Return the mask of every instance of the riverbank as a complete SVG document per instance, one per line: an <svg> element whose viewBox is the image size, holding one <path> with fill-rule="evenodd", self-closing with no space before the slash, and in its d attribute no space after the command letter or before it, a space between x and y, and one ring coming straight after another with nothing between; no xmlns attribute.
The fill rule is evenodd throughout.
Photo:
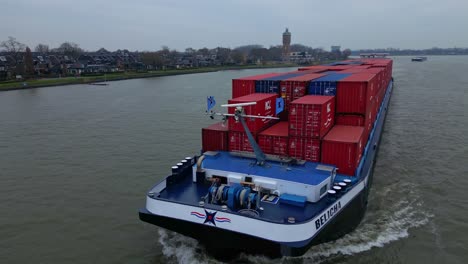
<svg viewBox="0 0 468 264"><path fill-rule="evenodd" d="M145 78L168 76L174 75L189 74L220 71L227 70L238 70L247 69L268 68L297 67L300 65L294 64L269 64L267 65L256 65L236 66L214 67L183 69L166 70L143 72L131 72L111 73L103 75L91 76L70 77L56 78L32 79L18 82L16 81L0 82L0 91L4 91L13 90L34 88L78 84L88 84L122 80L128 79Z"/></svg>

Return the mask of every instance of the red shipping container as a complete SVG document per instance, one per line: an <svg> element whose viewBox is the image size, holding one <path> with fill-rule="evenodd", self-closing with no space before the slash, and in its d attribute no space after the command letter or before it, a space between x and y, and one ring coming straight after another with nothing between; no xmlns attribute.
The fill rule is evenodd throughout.
<svg viewBox="0 0 468 264"><path fill-rule="evenodd" d="M370 65L357 65L359 66L355 66L351 69L367 69L371 67Z"/></svg>
<svg viewBox="0 0 468 264"><path fill-rule="evenodd" d="M367 70L363 68L349 68L351 69L347 69L339 72L340 73L359 73L364 72Z"/></svg>
<svg viewBox="0 0 468 264"><path fill-rule="evenodd" d="M305 95L306 95L307 91L310 81L322 77L326 74L312 73L308 74L291 78L281 81L280 86L280 96L284 99L285 103L285 110L289 110L289 106L291 102Z"/></svg>
<svg viewBox="0 0 468 264"><path fill-rule="evenodd" d="M228 128L227 124L223 126L223 122L220 122L205 128L202 128L202 147L203 151L228 151Z"/></svg>
<svg viewBox="0 0 468 264"><path fill-rule="evenodd" d="M367 68L366 72L371 73L373 73L377 75L378 81L377 91L383 88L384 86L385 79L384 77L384 73L385 69L381 67L373 67L368 69Z"/></svg>
<svg viewBox="0 0 468 264"><path fill-rule="evenodd" d="M304 137L289 137L289 156L296 159L305 160L315 162L320 162L320 153L321 155L320 146L320 140L312 138Z"/></svg>
<svg viewBox="0 0 468 264"><path fill-rule="evenodd" d="M358 115L336 114L335 119L336 125L357 126L363 127L365 131L364 132L364 139L367 139L368 136L373 127L376 117L378 108L377 105L377 97L375 97L370 103L366 116Z"/></svg>
<svg viewBox="0 0 468 264"><path fill-rule="evenodd" d="M233 131L229 131L228 136L228 150L231 151L242 151L253 152L253 149L249 141L246 133L244 132ZM256 140L256 134L252 134L255 140Z"/></svg>
<svg viewBox="0 0 468 264"><path fill-rule="evenodd" d="M360 59L367 64L373 65L380 64L384 64L385 66L392 65L392 60L390 59L378 59L372 58L374 59Z"/></svg>
<svg viewBox="0 0 468 264"><path fill-rule="evenodd" d="M355 171L360 161L365 143L363 138L364 132L364 127L349 126L335 125L324 138L322 141L321 152L321 163L330 164L337 166L339 174L343 174L353 176L355 175Z"/></svg>
<svg viewBox="0 0 468 264"><path fill-rule="evenodd" d="M328 69L320 68L322 69L316 69L300 70L299 72L307 74L314 73L322 73L328 71Z"/></svg>
<svg viewBox="0 0 468 264"><path fill-rule="evenodd" d="M362 126L362 128L365 124L365 118L361 115L351 115L341 114L337 114L335 118L336 122L335 120L336 125L340 125L357 126Z"/></svg>
<svg viewBox="0 0 468 264"><path fill-rule="evenodd" d="M379 107L382 102L384 98L386 91L386 87L382 89L378 92L378 93L376 97L377 97L377 105L378 103Z"/></svg>
<svg viewBox="0 0 468 264"><path fill-rule="evenodd" d="M232 80L232 98L235 98L255 93L255 81L267 78L276 76L281 74L283 73L266 73L268 74L264 74L246 77L241 78Z"/></svg>
<svg viewBox="0 0 468 264"><path fill-rule="evenodd" d="M368 109L366 108L375 95L376 89L378 85L378 80L376 74L368 73L358 73L347 77L337 82L337 93L336 112L344 114L360 114L365 115Z"/></svg>
<svg viewBox="0 0 468 264"><path fill-rule="evenodd" d="M329 70L334 71L340 71L352 68L355 66L352 65L331 65L333 66L329 66Z"/></svg>
<svg viewBox="0 0 468 264"><path fill-rule="evenodd" d="M263 116L267 116L276 117L276 102L277 94L255 93L248 95L229 100L228 103L231 104L251 102L256 102L256 105L244 106L244 112L246 115ZM271 119L253 118L245 118L246 123L250 131L254 134L262 130L275 123L275 120ZM244 132L244 129L240 121L236 121L233 117L229 117L229 130L234 131ZM234 114L235 108L231 106L228 110L229 114Z"/></svg>
<svg viewBox="0 0 468 264"><path fill-rule="evenodd" d="M329 66L325 66L315 65L317 66L312 66L302 67L298 69L299 71L316 70L327 71L329 68Z"/></svg>
<svg viewBox="0 0 468 264"><path fill-rule="evenodd" d="M368 136L369 136L371 130L372 130L374 122L375 122L377 113L377 99L375 96L372 101L369 104L367 113L365 117L365 122L364 129L365 129L363 137L364 141L366 141Z"/></svg>
<svg viewBox="0 0 468 264"><path fill-rule="evenodd" d="M387 66L386 66L379 64L377 65L373 65L369 70L374 70L376 69L381 71L379 71L379 75L381 78L380 80L382 85L381 86L380 88L382 88L384 85L386 78L387 80L388 71Z"/></svg>
<svg viewBox="0 0 468 264"><path fill-rule="evenodd" d="M264 153L282 156L288 156L288 138L289 134L288 131L289 127L288 126L288 122L280 122L258 134L258 143L260 147Z"/></svg>
<svg viewBox="0 0 468 264"><path fill-rule="evenodd" d="M291 102L289 113L289 134L292 136L297 136L317 138L322 138L331 128L334 124L335 106L335 96L327 96L307 95Z"/></svg>

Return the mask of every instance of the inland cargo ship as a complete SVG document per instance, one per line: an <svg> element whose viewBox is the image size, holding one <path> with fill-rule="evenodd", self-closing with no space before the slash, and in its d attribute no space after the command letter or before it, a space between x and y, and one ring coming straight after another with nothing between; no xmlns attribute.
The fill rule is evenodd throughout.
<svg viewBox="0 0 468 264"><path fill-rule="evenodd" d="M215 99L209 96L207 100L207 115L213 119L220 117L223 121L202 129L201 154L183 158L168 169L168 175L148 190L146 197L146 205L138 211L141 220L196 239L206 247L207 251L217 255L245 252L273 256L301 256L313 245L336 239L355 229L365 214L380 140L393 87L392 70L392 60L385 58L360 58L325 65L304 67L292 72L263 74L232 80L232 97L225 106L225 113L215 111Z"/></svg>

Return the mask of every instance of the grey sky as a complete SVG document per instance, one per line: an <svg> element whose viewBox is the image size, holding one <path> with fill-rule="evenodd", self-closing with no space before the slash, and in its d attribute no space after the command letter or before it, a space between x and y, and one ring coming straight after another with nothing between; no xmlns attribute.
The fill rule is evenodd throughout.
<svg viewBox="0 0 468 264"><path fill-rule="evenodd" d="M95 50L101 47L113 50L126 48L130 50L158 50L163 45L180 50L190 47L196 48L233 47L248 44L260 44L266 46L281 44L281 34L287 26L292 33L292 42L329 49L330 45L337 44L350 49L397 47L401 48L468 47L468 0L386 0L339 0L329 1L303 0L299 1L255 0L246 1L200 0L187 1L125 0L0 0L0 42L11 36L32 47L41 42L55 48L64 41L76 42L84 49Z"/></svg>

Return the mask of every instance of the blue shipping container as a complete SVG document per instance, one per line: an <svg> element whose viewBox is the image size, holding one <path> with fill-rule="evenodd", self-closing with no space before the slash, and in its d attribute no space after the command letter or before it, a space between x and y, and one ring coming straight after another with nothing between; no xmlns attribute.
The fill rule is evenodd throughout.
<svg viewBox="0 0 468 264"><path fill-rule="evenodd" d="M299 73L292 73L276 76L255 81L255 92L258 93L274 93L279 94L279 90L280 82L287 79L307 74L306 72L301 72Z"/></svg>
<svg viewBox="0 0 468 264"><path fill-rule="evenodd" d="M336 95L336 93L337 81L338 81L351 75L350 73L334 73L330 74L314 80L310 82L308 93L310 95L323 95L332 96Z"/></svg>

